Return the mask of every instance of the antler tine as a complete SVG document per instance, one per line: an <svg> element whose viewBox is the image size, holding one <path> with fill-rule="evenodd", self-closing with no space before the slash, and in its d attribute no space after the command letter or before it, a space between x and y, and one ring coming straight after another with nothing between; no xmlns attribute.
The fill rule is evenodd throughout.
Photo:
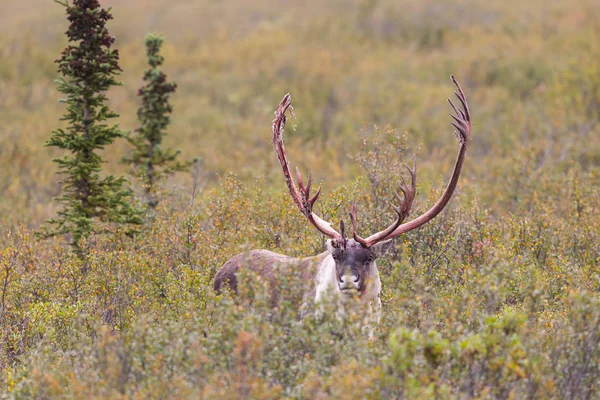
<svg viewBox="0 0 600 400"><path fill-rule="evenodd" d="M397 191L394 191L394 194L399 203L399 206L394 205L391 201L388 201L389 206L395 211L398 216L397 220L400 220L400 224L405 218L407 214L403 211L405 202L406 202L406 194L403 188L401 187L401 191L403 192L404 198L401 198ZM385 238L383 237L379 240L384 240Z"/></svg>
<svg viewBox="0 0 600 400"><path fill-rule="evenodd" d="M312 205L316 202L321 192L321 186L320 184L315 195L310 199L310 193L312 185L312 175L309 171L309 174L306 186L303 185L303 181L302 176L298 168L296 166L297 181L300 192L303 202L307 202L308 206L303 207L307 209L312 209Z"/></svg>
<svg viewBox="0 0 600 400"><path fill-rule="evenodd" d="M454 91L454 95L458 98L464 110L459 109L452 101L449 97L448 101L457 115L449 114L455 122L451 122L452 126L458 130L455 133L461 144L463 144L467 142L469 138L470 128L470 113L464 92L453 75L450 76L454 84L457 88L457 91Z"/></svg>
<svg viewBox="0 0 600 400"><path fill-rule="evenodd" d="M399 195L397 191L394 191L394 195L397 200L397 201L401 203L403 200L403 198ZM407 194L405 188L401 185L400 184L398 185L401 192L403 193L404 197L405 198Z"/></svg>
<svg viewBox="0 0 600 400"><path fill-rule="evenodd" d="M310 199L308 201L311 206L315 203L319 196L321 192L322 186L321 188L321 184L320 184L317 190L317 191L314 196Z"/></svg>
<svg viewBox="0 0 600 400"><path fill-rule="evenodd" d="M394 191L394 195L399 203L398 207L391 202L388 202L390 206L397 214L397 218L395 222L386 229L375 234L366 239L360 237L356 232L356 208L354 202L350 214L353 226L353 235L355 240L365 247L368 248L383 240L384 240L398 228L409 214L416 191L416 157L414 157L413 166L412 170L407 164L403 164L408 171L411 177L411 182L410 186L407 186L402 175L400 176L401 182L398 186L404 197L400 196L397 191Z"/></svg>
<svg viewBox="0 0 600 400"><path fill-rule="evenodd" d="M309 172L308 181L307 179L307 184L303 191L306 198L308 199L310 198L310 194L312 179L312 174L313 173Z"/></svg>
<svg viewBox="0 0 600 400"><path fill-rule="evenodd" d="M309 198L312 178L310 172L306 187L303 184L302 176L298 168L296 168L296 183L292 178L283 140L283 133L286 121L286 113L288 109L293 113L293 108L291 105L291 94L284 95L275 113L275 117L272 127L273 135L272 142L279 161L281 165L290 194L303 215L322 233L334 239L338 240L342 236L333 228L330 223L322 219L311 210L319 195L321 190L320 185L317 192L313 198Z"/></svg>
<svg viewBox="0 0 600 400"><path fill-rule="evenodd" d="M355 240L365 247L369 248L379 242L384 240L396 230L401 224L407 215L404 211L404 206L405 202L406 201L402 200L400 206L396 206L390 202L389 203L390 207L397 213L397 217L394 223L384 230L372 235L365 239L358 237L358 235L355 235Z"/></svg>
<svg viewBox="0 0 600 400"><path fill-rule="evenodd" d="M471 124L470 113L466 97L455 77L452 74L451 79L457 89L454 93L462 105L462 109L458 108L449 98L448 101L456 115L450 114L453 119L451 123L457 130L455 133L461 145L458 153L453 172L447 187L442 195L431 209L413 220L401 225L397 226L389 235L383 236L383 232L387 232L389 228L384 231L376 233L365 240L370 243L379 241L385 238L390 239L417 228L434 218L443 210L450 200L456 188L462 167L471 130ZM406 186L403 179L399 186L404 195L403 203L398 207L407 217L416 193L416 157L413 168L406 166L411 176L412 181L410 187Z"/></svg>
<svg viewBox="0 0 600 400"><path fill-rule="evenodd" d="M461 103L464 109L465 119L470 122L470 113L467 101L466 102L466 97L463 91L458 82L454 76L455 75L451 75L451 79L455 86L457 87L458 93L454 92L455 95L457 96Z"/></svg>
<svg viewBox="0 0 600 400"><path fill-rule="evenodd" d="M402 219L404 220L409 215L416 193L416 157L413 153L413 168L411 169L407 164L403 164L409 173L411 177L411 181L410 186L407 187L403 179L401 184L398 186L405 196L401 205L402 213Z"/></svg>
<svg viewBox="0 0 600 400"><path fill-rule="evenodd" d="M411 177L411 188L415 189L416 191L416 168L417 170L416 156L417 155L413 154L413 166L412 170L406 163L403 164L408 171Z"/></svg>
<svg viewBox="0 0 600 400"><path fill-rule="evenodd" d="M296 181L302 197L304 198L308 197L307 194L307 190L305 187L304 188L302 175L298 167L296 167ZM311 176L309 171L308 190L310 190Z"/></svg>
<svg viewBox="0 0 600 400"><path fill-rule="evenodd" d="M355 241L359 243L364 247L369 247L367 241L358 235L357 232L356 225L357 227L356 208L356 202L354 201L352 205L351 210L349 214L351 220L353 232L353 237Z"/></svg>
<svg viewBox="0 0 600 400"><path fill-rule="evenodd" d="M466 115L463 111L457 108L450 98L447 98L447 100L452 107L455 113L459 115L464 118ZM456 92L454 92L455 94L456 96ZM452 116L451 112L450 115ZM457 120L459 119L456 120L459 122L461 122Z"/></svg>

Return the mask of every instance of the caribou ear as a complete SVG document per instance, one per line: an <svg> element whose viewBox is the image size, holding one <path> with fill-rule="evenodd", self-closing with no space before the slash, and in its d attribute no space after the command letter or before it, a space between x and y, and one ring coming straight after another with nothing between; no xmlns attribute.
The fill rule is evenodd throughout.
<svg viewBox="0 0 600 400"><path fill-rule="evenodd" d="M378 258L384 255L389 249L393 247L393 239L390 239L377 243L371 247L372 254L377 258Z"/></svg>
<svg viewBox="0 0 600 400"><path fill-rule="evenodd" d="M327 249L330 254L334 254L333 253L336 249L335 244L336 243L331 240L332 239L328 239L326 242Z"/></svg>

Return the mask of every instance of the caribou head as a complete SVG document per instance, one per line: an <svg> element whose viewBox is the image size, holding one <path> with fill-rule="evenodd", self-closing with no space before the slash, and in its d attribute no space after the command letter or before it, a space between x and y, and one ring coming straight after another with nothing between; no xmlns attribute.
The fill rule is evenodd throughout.
<svg viewBox="0 0 600 400"><path fill-rule="evenodd" d="M404 222L409 215L416 193L416 158L412 168L404 164L411 181L407 183L403 177L399 176L398 191L394 192L396 203L390 205L396 216L394 222L384 229L365 238L358 235L357 228L357 215L354 203L349 213L352 229L351 238L346 235L344 223L340 223L339 233L331 224L315 214L313 207L321 192L321 186L311 197L311 173L305 185L300 171L296 168L296 180L292 177L283 139L283 133L286 122L286 113L292 110L290 93L285 95L276 110L272 128L273 135L272 142L283 171L284 177L292 199L301 212L318 231L329 238L326 251L318 256L299 259L285 256L265 250L257 250L231 258L216 274L214 288L219 291L227 281L235 292L237 288L236 273L241 266L245 265L268 280L276 273L281 273L282 268L299 266L305 269L307 278L314 282L313 289L306 296L313 296L317 302L331 292L341 294L345 299L352 298L375 302L380 307L379 296L381 285L375 260L386 252L392 243L392 239L421 226L436 217L447 205L456 188L463 163L471 129L470 114L466 98L456 79L452 76L452 81L458 90L454 92L459 102L459 107L451 99L447 99L454 112L451 123L455 129L455 134L460 144L457 159L449 182L441 197L428 211L408 222Z"/></svg>
<svg viewBox="0 0 600 400"><path fill-rule="evenodd" d="M376 272L374 265L376 258L384 253L379 245L376 249L365 248L359 243L352 239L348 239L342 246L334 241L328 241L328 250L335 264L335 273L336 283L341 294L349 296L362 297L375 276ZM386 245L392 242L385 242Z"/></svg>

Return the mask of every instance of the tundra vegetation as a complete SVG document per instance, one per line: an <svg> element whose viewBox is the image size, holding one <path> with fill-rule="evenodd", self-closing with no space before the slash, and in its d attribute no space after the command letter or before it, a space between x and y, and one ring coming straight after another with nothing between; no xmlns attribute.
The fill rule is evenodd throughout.
<svg viewBox="0 0 600 400"><path fill-rule="evenodd" d="M106 232L107 228L95 226L100 222L106 224L141 224L140 212L128 202L133 193L124 187L125 177L100 176L104 161L98 153L124 135L117 125L108 125L119 115L108 108L106 92L112 86L120 84L115 78L120 72L118 51L111 47L115 40L109 33L105 23L113 17L107 10L101 8L98 0L74 0L73 5L59 2L65 9L70 24L66 33L69 43L56 61L61 77L56 80L58 91L67 97L60 101L66 103L66 112L60 120L68 122L68 127L56 129L46 144L71 153L53 160L58 166L58 173L66 177L60 181L63 193L56 199L63 204L56 217L47 221L49 226L44 226L38 235L45 238L60 235L68 235L70 244L81 257L86 258L79 241L93 233Z"/></svg>
<svg viewBox="0 0 600 400"><path fill-rule="evenodd" d="M160 49L164 41L162 35L150 33L146 36L145 41L149 67L145 72L143 78L145 85L137 92L143 102L137 112L138 119L141 125L136 129L136 134L127 136L127 140L135 147L122 161L132 167L132 173L142 180L145 187L147 207L154 209L159 201L156 191L158 185L157 181L177 171L185 171L191 162L181 163L177 159L181 151L161 148L162 138L166 135L165 130L170 122L169 114L172 113L172 107L169 102L169 97L176 89L176 83L168 82L165 74L160 68L164 61L164 57L160 55Z"/></svg>
<svg viewBox="0 0 600 400"><path fill-rule="evenodd" d="M568 398L596 398L600 392L600 16L600 3L591 0L517 1L350 0L290 2L286 6L277 1L182 2L126 0L115 3L108 27L119 50L122 86L112 87L106 95L122 129L137 128L138 90L148 63L142 39L149 30L165 33L162 70L179 86L170 99L173 109L164 147L181 148L181 158L202 157L202 166L157 182L160 199L151 218L133 238L122 231L81 238L86 263L59 237L38 241L33 233L61 208L52 198L62 193L53 159L64 154L43 145L66 111L53 82L58 77L56 59L67 45L64 8L45 0L0 3L0 396L10 398ZM270 142L272 114L284 93L293 93L297 118L289 121L285 139L291 160L327 188L317 204L318 214L338 225L355 198L362 232L377 232L394 221L387 207L400 173L416 152L420 170L412 216L426 211L443 191L457 150L444 99L452 90L449 75L456 75L468 97L473 119L473 134L456 193L446 210L430 223L396 239L395 247L377 262L382 281L382 319L371 339L360 330L361 308L344 321L327 317L298 319L300 276L277 276L281 296L278 308L271 308L268 288L248 271L238 288L241 296L214 295L213 276L229 257L254 247L298 257L323 251L323 239L297 210L286 189ZM101 177L126 174L128 167L119 162L131 147L125 140L116 140L103 155ZM145 198L144 186L136 188L139 200Z"/></svg>

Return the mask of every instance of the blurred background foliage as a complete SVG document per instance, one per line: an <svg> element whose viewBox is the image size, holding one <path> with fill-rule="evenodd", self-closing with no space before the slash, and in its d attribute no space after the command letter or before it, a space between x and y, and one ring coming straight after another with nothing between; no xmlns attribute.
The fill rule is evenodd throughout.
<svg viewBox="0 0 600 400"><path fill-rule="evenodd" d="M64 110L53 82L57 77L55 60L65 46L63 8L45 0L0 3L0 345L0 384L6 397L46 397L363 398L591 398L599 395L600 325L600 4L594 0L512 1L503 2L410 0L205 1L125 0L102 3L114 7L109 29L120 52L123 86L109 92L110 106L121 115L120 127L131 131L136 127L137 93L145 66L143 35L152 30L166 34L164 71L179 87L172 99L174 111L165 146L180 148L184 159L200 157L191 174L176 174L162 187L163 200L143 232L133 240L123 235L92 237L85 243L91 255L87 273L60 240L37 242L30 233L58 210L52 199L61 189L51 159L59 154L43 146ZM246 285L255 300L215 298L210 285L215 272L230 256L249 248L265 248L296 256L315 254L323 249L323 238L308 225L289 199L269 138L273 112L284 93L291 92L297 118L289 122L286 137L290 161L326 185L318 212L333 221L345 218L353 198L358 198L361 233L377 231L393 217L384 206L404 162L417 155L418 187L415 215L427 209L444 189L458 146L450 128L446 99L451 93L451 72L461 81L473 111L473 134L457 193L447 211L427 226L406 235L379 265L383 281L384 316L375 340L369 341L355 325L331 321L296 320L297 305L291 300L272 311L259 282ZM106 173L126 173L118 161L130 148L123 139L107 155ZM299 289L296 281L281 278L289 293Z"/></svg>

